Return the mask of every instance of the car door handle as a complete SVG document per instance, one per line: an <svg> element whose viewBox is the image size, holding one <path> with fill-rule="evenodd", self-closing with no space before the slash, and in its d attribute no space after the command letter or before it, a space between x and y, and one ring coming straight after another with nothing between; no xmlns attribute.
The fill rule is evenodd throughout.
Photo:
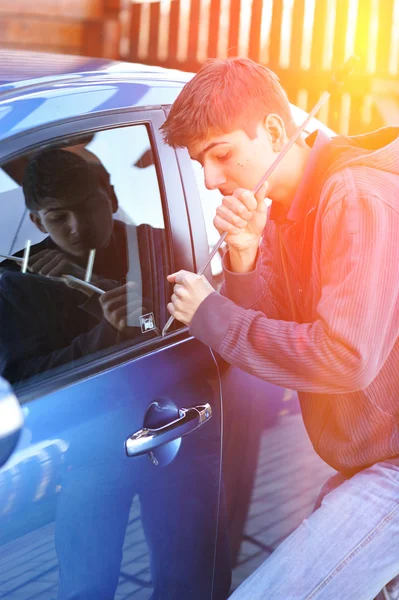
<svg viewBox="0 0 399 600"><path fill-rule="evenodd" d="M129 457L138 456L152 451L162 445L187 435L196 430L207 422L212 416L212 409L209 403L195 407L179 409L179 416L180 417L157 429L144 428L136 432L125 442L126 452Z"/></svg>

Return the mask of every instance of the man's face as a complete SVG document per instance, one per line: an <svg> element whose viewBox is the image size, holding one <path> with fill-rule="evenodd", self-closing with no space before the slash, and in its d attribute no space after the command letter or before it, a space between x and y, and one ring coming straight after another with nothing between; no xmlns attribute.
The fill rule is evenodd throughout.
<svg viewBox="0 0 399 600"><path fill-rule="evenodd" d="M85 257L90 249L107 247L113 230L112 204L108 194L99 186L98 188L88 195L72 199L53 199L46 202L46 206L39 210L38 214L30 216L41 231L48 233L55 244L65 253L77 257Z"/></svg>
<svg viewBox="0 0 399 600"><path fill-rule="evenodd" d="M253 189L264 174L267 169L274 161L277 155L273 147L272 139L269 132L263 125L259 124L256 129L256 136L252 140L244 130L236 130L228 133L218 134L209 133L206 139L191 144L188 148L191 157L200 162L204 170L205 185L209 189L218 189L224 196L232 194L236 188Z"/></svg>

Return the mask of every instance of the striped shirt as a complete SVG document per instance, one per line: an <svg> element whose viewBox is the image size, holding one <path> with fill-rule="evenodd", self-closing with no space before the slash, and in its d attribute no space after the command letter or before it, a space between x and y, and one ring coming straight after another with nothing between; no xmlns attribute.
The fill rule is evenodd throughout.
<svg viewBox="0 0 399 600"><path fill-rule="evenodd" d="M319 133L313 146L303 179L288 213L272 206L262 240L255 271L241 275L230 271L228 253L225 258L225 284L221 295L214 293L207 297L195 313L190 329L193 335L214 349L228 362L272 383L298 391L304 422L315 450L332 467L348 475L377 462L390 459L399 461L399 130L387 127L364 137L326 139Z"/></svg>

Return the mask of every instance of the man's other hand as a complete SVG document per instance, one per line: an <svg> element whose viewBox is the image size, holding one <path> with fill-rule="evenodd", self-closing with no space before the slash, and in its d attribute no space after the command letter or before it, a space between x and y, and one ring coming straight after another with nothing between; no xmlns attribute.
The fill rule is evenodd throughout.
<svg viewBox="0 0 399 600"><path fill-rule="evenodd" d="M257 248L267 219L267 206L265 202L268 186L266 181L255 196L251 191L240 188L236 189L232 195L223 197L221 205L217 208L215 217L213 222L220 235L227 230L226 242L230 248L240 252L245 252L253 248Z"/></svg>
<svg viewBox="0 0 399 600"><path fill-rule="evenodd" d="M174 283L174 292L171 298L171 302L167 306L169 312L175 319L189 326L196 311L205 298L215 291L205 277L186 271L182 270L167 277L169 282Z"/></svg>
<svg viewBox="0 0 399 600"><path fill-rule="evenodd" d="M73 276L84 280L85 276L85 269L82 267L72 262L68 256L58 250L51 250L45 249L33 255L29 258L29 270L47 277L59 277L62 275L73 275ZM94 274L92 278L93 283L96 278Z"/></svg>
<svg viewBox="0 0 399 600"><path fill-rule="evenodd" d="M138 285L134 282L128 282L128 283L104 293L99 298L105 319L119 332L123 332L130 327L135 326L131 324L136 322L139 327L139 317L148 312L146 308L142 306L142 296L137 293Z"/></svg>

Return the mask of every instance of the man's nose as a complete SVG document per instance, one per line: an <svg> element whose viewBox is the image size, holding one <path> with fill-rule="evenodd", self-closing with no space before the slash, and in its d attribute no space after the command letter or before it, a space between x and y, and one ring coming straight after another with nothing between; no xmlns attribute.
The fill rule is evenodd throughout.
<svg viewBox="0 0 399 600"><path fill-rule="evenodd" d="M226 182L226 179L221 169L214 165L204 164L204 177L205 185L208 190L212 190L217 189L223 187Z"/></svg>
<svg viewBox="0 0 399 600"><path fill-rule="evenodd" d="M88 224L87 219L83 217L83 215L72 214L70 218L70 230L73 235L77 235L82 238L86 233L88 229Z"/></svg>

